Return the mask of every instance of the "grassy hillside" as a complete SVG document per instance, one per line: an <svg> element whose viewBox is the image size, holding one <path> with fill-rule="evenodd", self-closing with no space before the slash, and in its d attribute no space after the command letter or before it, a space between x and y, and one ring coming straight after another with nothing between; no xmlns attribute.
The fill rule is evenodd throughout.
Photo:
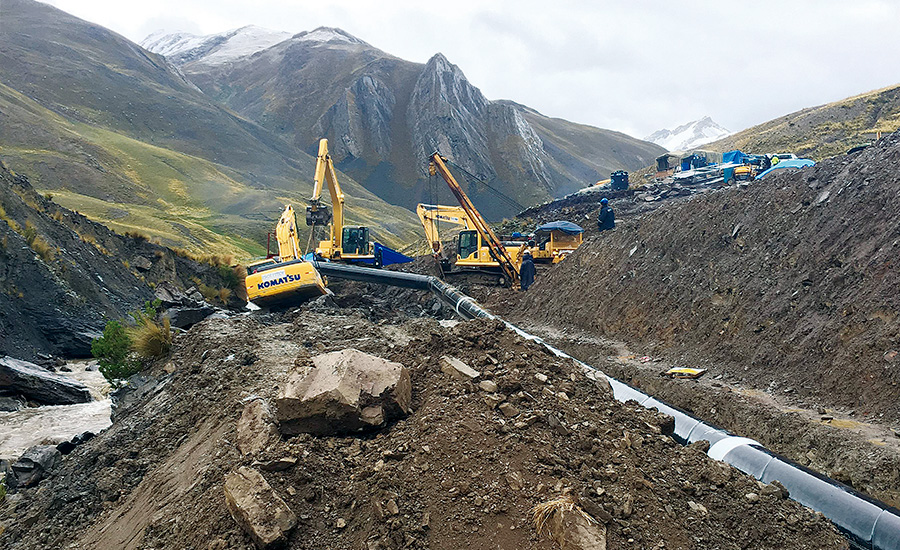
<svg viewBox="0 0 900 550"><path fill-rule="evenodd" d="M160 239L164 243L200 251L235 252L241 257L259 254L286 200L301 206L309 196L315 159L255 124L218 105L188 82L160 57L145 51L114 33L43 4L26 0L4 0L0 53L0 157L14 170L28 175L37 189L52 193L60 203L125 232L139 230ZM349 198L349 222L369 220L378 239L393 247L418 239L420 229L413 213L385 203L343 174L341 181ZM393 220L382 227L380 219Z"/></svg>
<svg viewBox="0 0 900 550"><path fill-rule="evenodd" d="M900 85L862 94L836 102L805 109L744 130L703 147L715 151L728 151L736 148L749 152L792 152L798 155L818 160L844 152L852 147L872 140L876 131L887 133L900 129Z"/></svg>

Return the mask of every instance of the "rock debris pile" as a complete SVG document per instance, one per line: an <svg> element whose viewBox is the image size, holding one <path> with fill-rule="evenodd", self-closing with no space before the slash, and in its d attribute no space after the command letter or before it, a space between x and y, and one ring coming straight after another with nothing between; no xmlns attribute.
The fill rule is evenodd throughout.
<svg viewBox="0 0 900 550"><path fill-rule="evenodd" d="M205 320L177 338L171 358L155 367L141 397L122 407L113 426L62 459L37 486L19 491L0 509L0 543L5 548L241 548L268 547L352 549L432 548L551 549L559 546L531 524L535 506L568 498L601 528L592 540L604 539L610 548L808 549L847 548L847 543L824 518L789 500L778 485L765 486L706 456L703 447L681 447L667 435L673 429L671 417L613 400L608 386L586 379L577 367L492 321L467 322L448 327L428 318L370 321L360 312L300 309L283 314ZM305 373L334 368L341 360L379 363L400 376L389 383L359 373L323 392L300 392L350 407L312 410L320 427L332 419L343 427L333 436L278 429L281 400ZM544 526L577 525L576 518L561 515L548 518ZM383 416L365 411L376 404L383 407ZM349 408L362 414L347 424Z"/></svg>

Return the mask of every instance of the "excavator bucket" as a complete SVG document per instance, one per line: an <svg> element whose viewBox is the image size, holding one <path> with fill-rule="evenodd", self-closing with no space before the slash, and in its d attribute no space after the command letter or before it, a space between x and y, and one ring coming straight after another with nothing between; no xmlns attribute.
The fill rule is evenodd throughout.
<svg viewBox="0 0 900 550"><path fill-rule="evenodd" d="M306 223L308 226L319 225L326 225L332 221L332 214L330 210L327 206L318 206L320 207L307 206L306 211Z"/></svg>

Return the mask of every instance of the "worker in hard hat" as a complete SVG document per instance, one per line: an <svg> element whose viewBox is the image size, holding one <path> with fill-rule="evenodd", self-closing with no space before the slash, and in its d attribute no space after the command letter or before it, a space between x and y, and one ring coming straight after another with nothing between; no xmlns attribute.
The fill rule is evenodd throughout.
<svg viewBox="0 0 900 550"><path fill-rule="evenodd" d="M535 280L536 271L531 252L527 250L524 250L522 262L519 270L520 284L521 290L525 291Z"/></svg>
<svg viewBox="0 0 900 550"><path fill-rule="evenodd" d="M615 228L615 217L613 209L608 205L609 201L605 197L601 199L601 208L598 217L597 223L599 232L600 231L610 230Z"/></svg>

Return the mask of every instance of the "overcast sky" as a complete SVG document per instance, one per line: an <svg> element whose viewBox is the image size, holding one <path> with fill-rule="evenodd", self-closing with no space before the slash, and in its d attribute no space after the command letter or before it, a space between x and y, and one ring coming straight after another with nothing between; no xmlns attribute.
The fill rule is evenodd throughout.
<svg viewBox="0 0 900 550"><path fill-rule="evenodd" d="M154 30L211 34L251 24L294 33L322 26L338 27L397 57L424 63L436 52L442 52L490 99L511 99L549 115L643 137L660 128L669 128L708 115L733 132L794 111L900 83L900 65L894 56L900 52L900 2L889 0L725 0L517 1L455 0L451 2L348 0L47 0L63 10L116 31L138 43Z"/></svg>

